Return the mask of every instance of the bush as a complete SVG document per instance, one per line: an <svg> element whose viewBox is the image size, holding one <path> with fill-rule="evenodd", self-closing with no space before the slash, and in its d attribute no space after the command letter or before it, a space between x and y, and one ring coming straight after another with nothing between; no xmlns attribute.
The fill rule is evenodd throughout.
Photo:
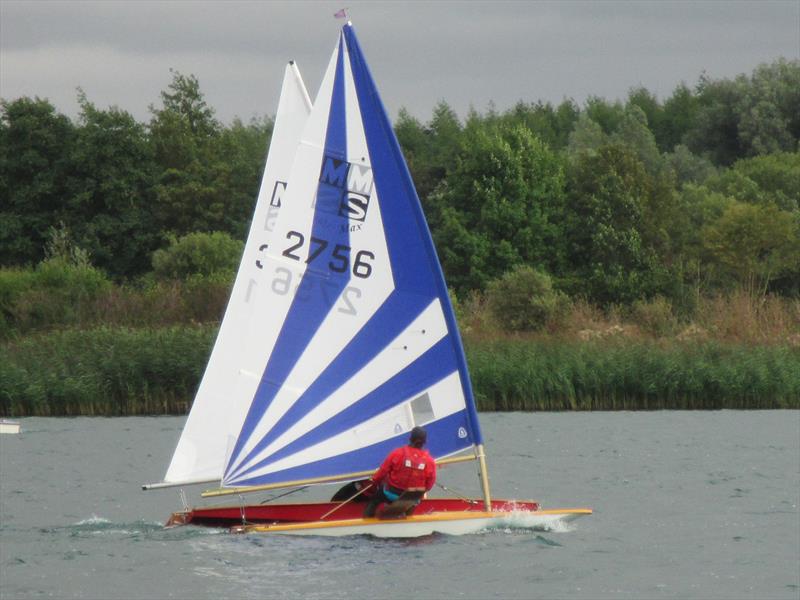
<svg viewBox="0 0 800 600"><path fill-rule="evenodd" d="M168 248L158 250L153 254L152 261L155 276L161 279L185 279L192 275L199 275L210 276L221 272L235 273L243 251L243 242L234 239L225 232L216 232L208 233L196 232L177 238L172 239Z"/></svg>
<svg viewBox="0 0 800 600"><path fill-rule="evenodd" d="M34 277L34 272L26 269L6 268L0 268L0 337L6 337L14 328L16 320L17 304L21 296L32 287L32 281Z"/></svg>
<svg viewBox="0 0 800 600"><path fill-rule="evenodd" d="M14 330L19 332L61 324L76 325L92 319L96 300L112 288L112 283L103 272L87 264L74 264L55 257L41 262L35 270L13 269L0 269L0 338L9 337Z"/></svg>
<svg viewBox="0 0 800 600"><path fill-rule="evenodd" d="M669 335L673 333L677 325L677 320L674 315L671 303L666 299L660 296L647 301L641 300L634 302L631 311L631 317L635 324L643 331L657 337Z"/></svg>
<svg viewBox="0 0 800 600"><path fill-rule="evenodd" d="M489 283L486 296L490 312L500 326L509 331L533 331L541 329L549 322L555 319L563 310L567 303L566 297L561 293L553 289L550 275L533 269L525 264L506 273L500 278Z"/></svg>
<svg viewBox="0 0 800 600"><path fill-rule="evenodd" d="M181 283L181 292L182 304L181 315L184 320L190 322L218 322L222 318L230 295L234 277L234 273L219 272L209 275L192 275L186 281Z"/></svg>

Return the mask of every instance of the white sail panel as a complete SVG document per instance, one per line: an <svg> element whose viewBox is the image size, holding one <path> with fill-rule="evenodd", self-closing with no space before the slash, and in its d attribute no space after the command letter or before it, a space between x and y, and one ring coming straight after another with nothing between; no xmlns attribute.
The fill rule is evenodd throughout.
<svg viewBox="0 0 800 600"><path fill-rule="evenodd" d="M247 333L254 314L260 310L262 298L258 296L258 288L262 283L262 270L258 265L259 248L268 243L275 218L279 212L293 157L311 108L311 103L298 69L293 62L286 67L268 156L258 198L241 262L226 311L210 358L183 431L165 477L166 482L208 481L221 478L229 444L237 435L258 381L242 370L241 340ZM248 349L247 357L251 360L260 354L262 365L268 351L262 346Z"/></svg>

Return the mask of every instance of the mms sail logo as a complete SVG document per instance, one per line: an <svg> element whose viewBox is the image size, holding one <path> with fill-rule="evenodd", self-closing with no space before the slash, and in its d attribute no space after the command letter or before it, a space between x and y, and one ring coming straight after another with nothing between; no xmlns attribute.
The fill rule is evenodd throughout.
<svg viewBox="0 0 800 600"><path fill-rule="evenodd" d="M315 204L318 209L350 220L365 221L373 186L373 174L371 168L348 162L325 154L323 158L319 181L319 187Z"/></svg>

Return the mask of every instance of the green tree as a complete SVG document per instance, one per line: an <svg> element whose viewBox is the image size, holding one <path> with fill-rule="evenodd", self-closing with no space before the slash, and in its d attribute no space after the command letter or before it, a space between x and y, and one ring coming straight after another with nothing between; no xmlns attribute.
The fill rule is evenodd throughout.
<svg viewBox="0 0 800 600"><path fill-rule="evenodd" d="M664 103L662 120L660 130L656 136L659 147L663 153L673 151L678 144L685 144L686 135L694 126L699 108L699 100L685 84L681 83Z"/></svg>
<svg viewBox="0 0 800 600"><path fill-rule="evenodd" d="M716 174L716 169L712 163L706 159L696 155L691 152L688 147L682 144L679 144L675 146L673 151L664 155L664 161L667 168L671 169L679 186L689 183L699 184Z"/></svg>
<svg viewBox="0 0 800 600"><path fill-rule="evenodd" d="M441 168L433 165L431 153L431 132L404 108L400 110L398 118L394 126L394 130L400 145L420 199L424 202L440 181L444 173Z"/></svg>
<svg viewBox="0 0 800 600"><path fill-rule="evenodd" d="M552 280L547 273L535 270L527 265L520 265L488 284L486 298L489 310L497 322L507 331L533 331L542 329L547 323L557 317L562 308L566 306L567 299L565 295L553 289Z"/></svg>
<svg viewBox="0 0 800 600"><path fill-rule="evenodd" d="M569 134L569 138L567 150L569 155L574 158L583 153L594 154L603 146L608 144L608 137L597 122L590 118L587 113L581 113L575 124L573 131Z"/></svg>
<svg viewBox="0 0 800 600"><path fill-rule="evenodd" d="M0 259L4 265L34 264L42 260L48 228L67 218L64 203L67 194L67 185L71 172L71 155L75 137L75 126L67 117L57 112L48 100L24 97L13 101L1 101L0 106L0 234Z"/></svg>
<svg viewBox="0 0 800 600"><path fill-rule="evenodd" d="M568 247L569 277L565 284L573 294L585 295L594 301L604 304L619 302L628 303L638 298L652 294L656 287L658 266L655 252L643 239L643 219L652 189L652 182L642 164L628 148L612 145L601 148L595 155L582 154L571 169L568 184L568 200L565 206L564 233Z"/></svg>
<svg viewBox="0 0 800 600"><path fill-rule="evenodd" d="M163 279L184 279L193 275L211 276L220 273L234 273L240 261L244 243L223 232L203 233L189 233L179 238L171 238L169 247L155 251L152 257L153 271L156 277Z"/></svg>
<svg viewBox="0 0 800 600"><path fill-rule="evenodd" d="M730 283L719 269L717 263L709 253L705 244L704 229L719 219L729 206L735 202L733 198L699 185L687 183L675 195L678 209L669 224L669 235L676 252L676 269L681 277L680 281L684 286L679 294L672 299L678 304L686 307L696 304L700 295L714 289L723 289Z"/></svg>
<svg viewBox="0 0 800 600"><path fill-rule="evenodd" d="M611 103L604 99L596 96L591 96L586 100L584 111L588 117L600 125L605 134L610 135L616 131L624 116L625 108L619 101Z"/></svg>
<svg viewBox="0 0 800 600"><path fill-rule="evenodd" d="M564 173L560 159L526 128L500 126L488 130L474 121L464 132L464 140L451 173L432 196L430 218L438 251L449 282L459 293L484 287L489 280L519 264L527 264L550 267L549 262L558 262L560 238L553 222L563 203Z"/></svg>
<svg viewBox="0 0 800 600"><path fill-rule="evenodd" d="M555 107L549 103L538 102L534 103L528 103L520 102L501 116L501 121L508 126L521 125L527 128L552 149L560 150L566 147L570 135L580 114L580 110L572 100L565 100Z"/></svg>
<svg viewBox="0 0 800 600"><path fill-rule="evenodd" d="M767 195L756 182L742 172L732 168L727 168L719 171L705 180L704 185L711 191L720 193L737 200L754 204L763 204L767 202Z"/></svg>
<svg viewBox="0 0 800 600"><path fill-rule="evenodd" d="M737 78L737 83L742 87L743 92L736 108L739 120L738 127L740 139L748 156L762 155L782 151L792 151L797 150L800 137L800 60L788 61L784 59L779 59L770 64L763 64L756 68L749 78L743 75Z"/></svg>
<svg viewBox="0 0 800 600"><path fill-rule="evenodd" d="M0 339L26 333L32 330L83 324L92 319L99 301L111 290L112 284L104 272L92 266L88 252L76 244L67 226L61 223L57 226L48 227L45 245L45 257L34 269L0 268Z"/></svg>
<svg viewBox="0 0 800 600"><path fill-rule="evenodd" d="M631 104L626 110L615 131L610 137L611 143L626 146L634 152L651 175L656 175L663 170L663 162L655 138L648 126L648 118L643 110L637 104Z"/></svg>
<svg viewBox="0 0 800 600"><path fill-rule="evenodd" d="M736 109L742 99L744 91L741 81L721 80L716 81L704 75L697 86L697 98L699 107L691 128L686 133L685 142L693 153L706 156L716 165L728 166L745 154L739 134L739 117Z"/></svg>
<svg viewBox="0 0 800 600"><path fill-rule="evenodd" d="M630 110L634 105L642 111L646 118L646 123L654 138L660 152L665 152L673 149L669 145L667 124L665 110L654 94L642 86L639 86L630 90L627 103L627 110Z"/></svg>
<svg viewBox="0 0 800 600"><path fill-rule="evenodd" d="M724 269L731 273L752 295L765 295L771 282L786 271L800 272L800 222L797 217L772 205L763 206L736 202L729 206L717 221L705 227L702 233L706 248L715 261Z"/></svg>
<svg viewBox="0 0 800 600"><path fill-rule="evenodd" d="M434 190L444 179L452 168L454 158L460 146L463 127L455 111L445 101L440 101L434 108L432 118L425 127L405 110L401 110L395 130L406 159L420 199L427 211L429 197Z"/></svg>
<svg viewBox="0 0 800 600"><path fill-rule="evenodd" d="M64 199L67 212L65 221L72 231L76 242L90 252L94 264L115 277L127 277L141 274L149 268L149 256L158 242L157 234L149 220L153 205L152 187L155 175L155 162L144 126L136 121L130 114L115 107L101 111L81 92L78 97L81 110L71 157L72 164L68 198Z"/></svg>
<svg viewBox="0 0 800 600"><path fill-rule="evenodd" d="M193 231L208 231L225 229L227 192L217 181L220 169L224 170L218 142L222 127L214 118L213 111L206 103L196 77L173 72L173 79L167 90L161 93L162 108L151 107L150 137L160 173L155 187L156 201L154 214L161 230L179 235Z"/></svg>
<svg viewBox="0 0 800 600"><path fill-rule="evenodd" d="M245 239L258 194L274 123L272 118L252 119L247 125L237 118L230 126L223 128L216 142L216 152L215 185L227 194L225 212L222 222L222 228L238 239Z"/></svg>
<svg viewBox="0 0 800 600"><path fill-rule="evenodd" d="M460 146L463 128L461 123L455 111L444 101L440 101L434 108L432 118L428 125L430 132L430 160L434 176L441 180L448 174L453 162L453 154Z"/></svg>
<svg viewBox="0 0 800 600"><path fill-rule="evenodd" d="M756 184L761 193L764 200L773 203L780 208L791 212L800 210L800 152L780 152L768 155L739 160L734 165L732 170Z"/></svg>
<svg viewBox="0 0 800 600"><path fill-rule="evenodd" d="M740 75L733 79L714 80L704 75L698 84L696 97L698 109L685 138L687 144L694 153L707 154L715 164L728 166L734 163L737 159L782 151L797 151L800 135L800 60L779 59L770 64L760 65L750 76Z"/></svg>

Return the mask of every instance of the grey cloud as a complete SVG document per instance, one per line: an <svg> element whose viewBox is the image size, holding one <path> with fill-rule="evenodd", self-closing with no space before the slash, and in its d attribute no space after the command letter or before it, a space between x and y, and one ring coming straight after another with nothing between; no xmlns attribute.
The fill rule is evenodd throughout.
<svg viewBox="0 0 800 600"><path fill-rule="evenodd" d="M462 116L471 105L481 111L491 100L500 111L519 101L558 101L567 96L582 102L589 93L610 98L623 98L631 87L642 85L664 97L682 80L693 84L704 70L714 77L732 77L778 57L797 58L800 53L800 3L795 1L731 2L370 2L359 1L279 2L0 2L0 92L5 99L29 94L49 97L63 112L75 112L75 86L82 86L97 105L117 104L142 119L170 79L169 68L197 75L210 103L223 120L273 112L283 66L288 59L297 60L313 96L341 26L331 15L343 5L347 5L390 114L403 106L425 120L438 100L447 100Z"/></svg>

